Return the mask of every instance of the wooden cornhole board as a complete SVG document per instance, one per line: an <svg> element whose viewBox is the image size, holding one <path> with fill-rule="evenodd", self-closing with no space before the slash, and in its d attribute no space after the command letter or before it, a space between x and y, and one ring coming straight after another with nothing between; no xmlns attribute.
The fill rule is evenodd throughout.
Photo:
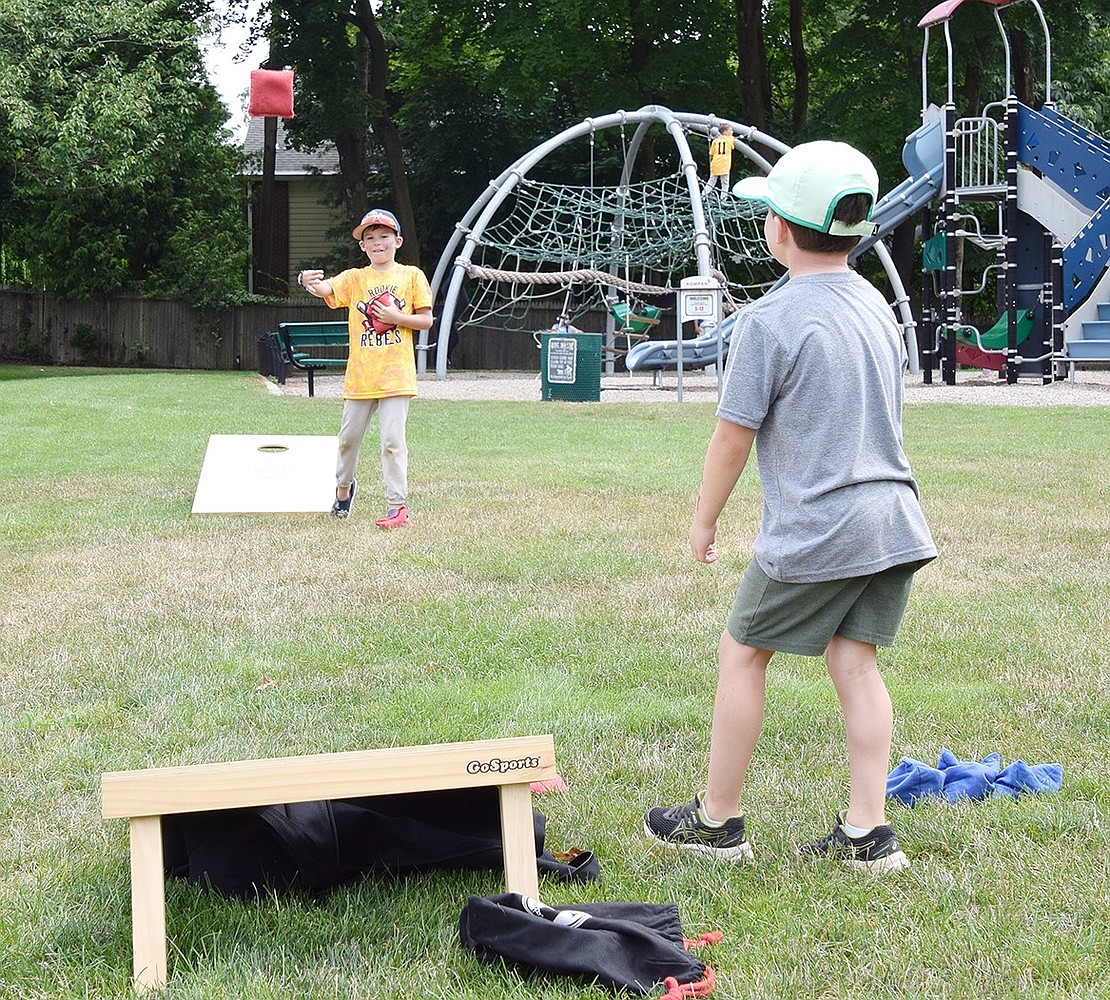
<svg viewBox="0 0 1110 1000"><path fill-rule="evenodd" d="M192 513L302 513L329 512L334 498L337 440L334 436L249 435L217 435L210 436L193 503Z"/></svg>
<svg viewBox="0 0 1110 1000"><path fill-rule="evenodd" d="M137 990L157 989L166 983L167 951L161 816L166 815L298 802L478 787L498 786L499 791L506 890L539 898L530 782L557 780L553 738L550 734L470 742L383 749L105 773L101 780L102 816L129 819L134 983Z"/></svg>

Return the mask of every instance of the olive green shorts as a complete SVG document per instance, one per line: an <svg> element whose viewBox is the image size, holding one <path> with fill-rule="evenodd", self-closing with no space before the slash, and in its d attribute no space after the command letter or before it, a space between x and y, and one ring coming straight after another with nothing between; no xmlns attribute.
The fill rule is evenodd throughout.
<svg viewBox="0 0 1110 1000"><path fill-rule="evenodd" d="M821 655L835 634L877 646L892 646L907 605L913 576L923 563L915 561L871 575L838 580L796 584L778 582L769 578L753 559L745 571L726 625L729 635L738 642L752 647L811 656Z"/></svg>

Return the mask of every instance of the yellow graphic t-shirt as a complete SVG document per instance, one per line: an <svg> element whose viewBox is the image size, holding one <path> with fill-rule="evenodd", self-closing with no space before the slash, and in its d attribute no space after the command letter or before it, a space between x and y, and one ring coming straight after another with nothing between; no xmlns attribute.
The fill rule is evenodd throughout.
<svg viewBox="0 0 1110 1000"><path fill-rule="evenodd" d="M323 299L332 309L348 307L349 354L344 383L344 399L376 399L394 396L415 396L417 392L413 329L401 325L377 331L371 321L370 303L382 294L391 295L395 306L410 315L423 308L431 308L432 302L430 286L424 273L417 267L395 263L389 270L377 270L370 266L346 270L329 280L333 293Z"/></svg>

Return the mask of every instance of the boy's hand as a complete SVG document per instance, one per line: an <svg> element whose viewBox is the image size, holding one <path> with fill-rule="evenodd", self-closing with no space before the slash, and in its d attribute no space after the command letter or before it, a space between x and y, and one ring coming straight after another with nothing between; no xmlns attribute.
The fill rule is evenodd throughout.
<svg viewBox="0 0 1110 1000"><path fill-rule="evenodd" d="M691 552L696 560L703 563L714 563L717 558L717 551L715 545L715 539L717 527L716 522L708 526L703 525L695 518L689 532L689 541Z"/></svg>
<svg viewBox="0 0 1110 1000"><path fill-rule="evenodd" d="M299 277L300 283L304 289L312 294L320 294L315 287L323 281L324 273L322 270L305 270L300 273Z"/></svg>
<svg viewBox="0 0 1110 1000"><path fill-rule="evenodd" d="M408 318L407 314L393 304L394 300L392 294L384 293L374 299L370 305L370 315L375 329L382 332L404 323Z"/></svg>

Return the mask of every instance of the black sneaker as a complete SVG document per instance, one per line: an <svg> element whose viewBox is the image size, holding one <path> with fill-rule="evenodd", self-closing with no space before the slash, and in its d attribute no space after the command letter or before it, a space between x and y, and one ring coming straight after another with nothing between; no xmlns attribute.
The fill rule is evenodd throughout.
<svg viewBox="0 0 1110 1000"><path fill-rule="evenodd" d="M352 480L347 498L342 500L336 497L330 511L332 517L337 518L348 518L352 509L356 491L356 481Z"/></svg>
<svg viewBox="0 0 1110 1000"><path fill-rule="evenodd" d="M729 860L750 860L753 856L752 848L745 835L744 817L735 817L725 821L720 827L707 825L700 819L699 808L701 804L700 795L696 795L690 803L669 808L653 807L644 816L644 830L647 835L669 846L701 853Z"/></svg>
<svg viewBox="0 0 1110 1000"><path fill-rule="evenodd" d="M850 837L842 828L842 816L838 814L831 832L815 843L799 846L796 851L800 858L826 858L834 860L854 869L882 873L898 871L908 866L910 862L902 850L891 825L887 824L874 827L869 833L857 838Z"/></svg>

